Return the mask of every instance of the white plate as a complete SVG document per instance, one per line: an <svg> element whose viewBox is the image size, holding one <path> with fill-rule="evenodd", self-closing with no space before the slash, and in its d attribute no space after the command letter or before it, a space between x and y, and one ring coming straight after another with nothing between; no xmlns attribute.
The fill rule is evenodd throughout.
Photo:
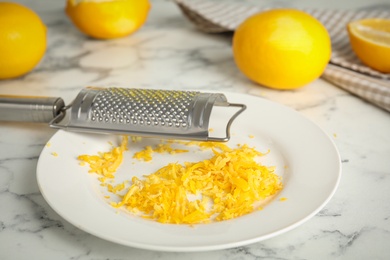
<svg viewBox="0 0 390 260"><path fill-rule="evenodd" d="M330 199L338 186L341 173L341 164L339 154L332 140L316 125L292 109L260 98L241 94L225 93L230 102L247 104L248 109L235 120L232 126L232 138L229 144L246 143L262 151L272 150L269 154L260 158L262 164L276 166L276 173L283 178L284 188L264 209L232 220L195 225L196 226L163 224L132 215L124 211L112 208L104 197L105 192L95 174L87 174L88 166L81 167L76 159L79 154L95 154L99 151L107 151L111 148L109 142L117 144L119 140L116 136L74 133L59 130L51 139L40 155L37 170L38 183L43 196L52 208L65 219L77 227L91 234L110 241L129 246L146 249L166 251L204 251L236 247L256 242L279 235L300 225L317 213ZM166 155L158 155L149 163L135 161L129 152L118 173L118 179L131 179L132 174L138 176L149 173L170 162L177 161L179 157ZM187 153L182 160L193 161L203 159L203 153ZM134 152L143 143L129 146ZM147 140L147 142L157 142L157 140ZM281 202L282 196L288 199ZM218 123L218 118L212 119ZM248 136L253 134L254 138Z"/></svg>

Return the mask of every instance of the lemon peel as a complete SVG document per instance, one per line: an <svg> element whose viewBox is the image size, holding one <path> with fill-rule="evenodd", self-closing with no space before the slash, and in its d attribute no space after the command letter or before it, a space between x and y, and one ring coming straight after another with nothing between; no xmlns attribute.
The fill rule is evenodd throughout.
<svg viewBox="0 0 390 260"><path fill-rule="evenodd" d="M241 24L234 33L233 42L233 53L235 62L240 71L250 79L255 82L268 87L278 89L294 89L302 87L320 77L329 61L331 54L331 42L330 37L325 27L316 19L312 16L302 11L293 9L272 9L254 15L250 17Z"/></svg>
<svg viewBox="0 0 390 260"><path fill-rule="evenodd" d="M9 79L21 76L33 70L38 64L44 56L47 46L47 29L46 27L38 15L30 9L20 4L14 3L0 2L0 79Z"/></svg>

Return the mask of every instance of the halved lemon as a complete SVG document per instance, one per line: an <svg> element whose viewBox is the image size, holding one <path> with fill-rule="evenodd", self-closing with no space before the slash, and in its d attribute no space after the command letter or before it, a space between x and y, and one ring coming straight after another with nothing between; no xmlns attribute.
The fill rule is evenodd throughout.
<svg viewBox="0 0 390 260"><path fill-rule="evenodd" d="M390 19L379 19L368 19L360 20L349 23L347 27L349 35L351 46L358 58L365 64L375 70L385 73L390 73Z"/></svg>

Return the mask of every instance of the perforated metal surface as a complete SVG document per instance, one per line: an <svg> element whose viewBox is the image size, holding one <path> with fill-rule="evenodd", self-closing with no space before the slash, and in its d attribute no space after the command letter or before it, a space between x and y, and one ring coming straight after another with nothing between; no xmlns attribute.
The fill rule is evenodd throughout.
<svg viewBox="0 0 390 260"><path fill-rule="evenodd" d="M190 91L166 91L143 89L133 89L111 88L104 91L100 91L93 103L90 112L90 120L97 122L102 122L120 124L127 124L147 126L174 127L185 128L188 126L189 113L194 97L200 92Z"/></svg>
<svg viewBox="0 0 390 260"><path fill-rule="evenodd" d="M221 93L207 93L196 91L170 90L123 88L86 87L82 89L72 103L65 108L50 124L51 127L66 129L76 131L115 134L122 134L149 137L160 137L172 139L179 139L213 141L227 141L230 137L230 126L235 118L247 107L243 104L229 103L225 95ZM209 127L213 106L226 107L234 107L239 110L225 120L225 127L226 135L221 137L209 136Z"/></svg>

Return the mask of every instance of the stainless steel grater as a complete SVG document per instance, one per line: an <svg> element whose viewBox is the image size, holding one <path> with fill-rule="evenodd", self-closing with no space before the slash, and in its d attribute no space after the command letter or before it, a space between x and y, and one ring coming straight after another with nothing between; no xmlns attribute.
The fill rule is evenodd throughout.
<svg viewBox="0 0 390 260"><path fill-rule="evenodd" d="M45 98L27 97L19 98L0 95L0 120L17 121L47 122L52 127L75 131L122 134L150 137L158 137L172 139L180 139L214 141L227 141L230 137L230 126L235 118L247 108L244 104L234 104L228 102L225 95L218 93L206 93L195 91L167 90L124 88L110 88L88 87L81 90L72 103L66 107L61 98ZM210 115L214 106L227 107L234 107L238 109L227 122L225 136L219 137L210 137L209 132Z"/></svg>

